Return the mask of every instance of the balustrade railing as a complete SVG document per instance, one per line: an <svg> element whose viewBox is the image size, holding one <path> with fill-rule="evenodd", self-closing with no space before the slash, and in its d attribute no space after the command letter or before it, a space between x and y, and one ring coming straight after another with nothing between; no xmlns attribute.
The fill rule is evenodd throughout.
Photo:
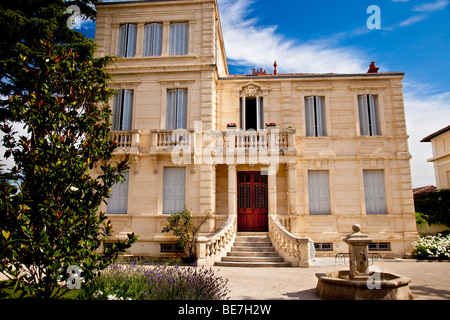
<svg viewBox="0 0 450 320"><path fill-rule="evenodd" d="M197 250L197 266L212 266L215 261L219 261L221 257L225 256L230 249L233 244L236 234L236 215L229 215L228 219L221 229L216 233L210 236L201 236L197 237L196 252Z"/></svg>
<svg viewBox="0 0 450 320"><path fill-rule="evenodd" d="M117 147L115 152L124 152L131 153L138 152L139 140L141 132L138 130L131 130L127 131L111 131L111 140L116 141Z"/></svg>
<svg viewBox="0 0 450 320"><path fill-rule="evenodd" d="M297 237L290 233L279 221L275 215L270 215L269 224L269 235L273 245L277 251L284 259L292 264L292 266L306 267L310 267L310 239L306 237Z"/></svg>

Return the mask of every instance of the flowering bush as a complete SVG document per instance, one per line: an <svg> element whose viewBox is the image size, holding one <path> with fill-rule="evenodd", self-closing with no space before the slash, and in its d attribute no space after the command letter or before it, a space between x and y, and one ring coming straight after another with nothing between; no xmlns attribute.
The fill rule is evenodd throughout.
<svg viewBox="0 0 450 320"><path fill-rule="evenodd" d="M91 300L218 300L225 299L228 292L226 285L228 281L215 275L211 269L162 265L137 265L133 263L127 265L114 264L107 269L98 277L85 287L83 287L80 296L81 299Z"/></svg>
<svg viewBox="0 0 450 320"><path fill-rule="evenodd" d="M436 236L422 236L418 241L413 244L414 249L414 253L417 258L433 258L446 259L450 258L450 235L444 236L440 234Z"/></svg>

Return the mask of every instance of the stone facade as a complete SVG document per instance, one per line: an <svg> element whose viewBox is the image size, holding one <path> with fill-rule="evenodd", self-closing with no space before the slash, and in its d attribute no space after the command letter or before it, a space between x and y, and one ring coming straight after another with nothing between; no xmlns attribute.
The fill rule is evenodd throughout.
<svg viewBox="0 0 450 320"><path fill-rule="evenodd" d="M173 255L174 237L162 232L171 202L176 207L181 200L194 214L201 215L213 210L216 217L201 228L201 235L216 234L231 215L239 216L248 203L259 217L274 215L292 235L311 238L316 244L316 256L346 252L346 245L341 240L354 223L359 223L376 244L371 250L383 250L383 256L404 256L417 237L411 181L410 165L402 88L403 73L325 74L277 74L229 75L216 0L182 0L98 4L96 31L97 56L117 55L125 24L131 24L126 39L136 39L131 56L121 58L106 70L112 75L111 88L128 94L131 108L128 130L114 130L113 135L118 141L117 158L129 154L133 158L122 212L110 213L105 205L118 239L132 231L140 237L130 250L129 254L155 256ZM152 23L157 23L159 50L154 56L144 56ZM182 23L187 46L185 52L174 54L173 50L177 25ZM245 172L251 173L251 184L242 180ZM118 102L113 100L111 104L117 112ZM249 185L248 195L243 190ZM180 130L173 130L172 123Z"/></svg>
<svg viewBox="0 0 450 320"><path fill-rule="evenodd" d="M421 142L432 142L432 147L433 157L427 160L434 164L434 168L436 181L436 185L438 189L446 189L450 188L450 126L448 126L424 138Z"/></svg>

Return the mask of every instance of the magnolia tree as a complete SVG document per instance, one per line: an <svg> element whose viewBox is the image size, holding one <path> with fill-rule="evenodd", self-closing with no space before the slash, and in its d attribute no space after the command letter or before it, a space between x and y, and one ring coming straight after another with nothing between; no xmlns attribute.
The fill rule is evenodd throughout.
<svg viewBox="0 0 450 320"><path fill-rule="evenodd" d="M128 169L128 158L118 163L112 161L116 142L111 140L110 129L111 111L108 102L113 92L107 87L108 75L103 71L105 66L113 60L109 57L93 59L93 42L85 41L64 42L64 36L58 36L58 20L64 21L64 0L41 2L41 5L50 3L55 4L55 8L28 13L37 17L43 13L49 14L60 13L48 26L50 31L41 40L31 39L24 32L21 44L25 47L12 53L2 44L0 55L2 59L3 96L9 96L1 102L5 111L1 125L4 136L5 158L13 157L15 165L7 174L14 179L15 183L5 184L0 191L0 271L11 279L15 289L42 299L57 298L67 290L66 280L76 280L75 287L80 284L79 275L87 283L137 240L134 234L129 234L128 239L115 242L111 247L102 249L101 243L112 235L112 227L105 214L99 211L99 206L108 198L112 185L123 180L123 175ZM15 122L24 126L27 133L19 137L13 128ZM2 15L9 14L15 17L20 13L2 11ZM9 55L17 58L12 61L4 58ZM33 5L40 2L26 2Z"/></svg>

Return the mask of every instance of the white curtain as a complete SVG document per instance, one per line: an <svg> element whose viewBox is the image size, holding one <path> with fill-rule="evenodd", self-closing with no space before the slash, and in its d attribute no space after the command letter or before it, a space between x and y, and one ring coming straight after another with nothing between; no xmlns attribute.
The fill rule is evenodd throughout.
<svg viewBox="0 0 450 320"><path fill-rule="evenodd" d="M384 179L384 170L364 170L364 184L365 198L366 214L387 214L386 205L386 201Z"/></svg>
<svg viewBox="0 0 450 320"><path fill-rule="evenodd" d="M379 116L378 105L377 96L369 95L368 98L369 102L370 120L371 128L371 132L373 136L377 136L381 134L379 126Z"/></svg>
<svg viewBox="0 0 450 320"><path fill-rule="evenodd" d="M169 55L187 55L189 48L189 23L172 23L170 27L170 42Z"/></svg>
<svg viewBox="0 0 450 320"><path fill-rule="evenodd" d="M131 130L132 123L133 101L133 97L134 93L133 90L122 90L114 95L113 115L112 126L112 130Z"/></svg>
<svg viewBox="0 0 450 320"><path fill-rule="evenodd" d="M330 207L329 184L329 172L324 170L319 171L308 171L309 197L309 206L311 215L319 215L330 214Z"/></svg>
<svg viewBox="0 0 450 320"><path fill-rule="evenodd" d="M119 32L118 51L118 55L122 57L134 57L136 52L136 44L137 28L137 24L124 24L119 27Z"/></svg>
<svg viewBox="0 0 450 320"><path fill-rule="evenodd" d="M161 56L162 51L162 47L163 25L160 23L151 23L145 25L144 35L144 39L143 56Z"/></svg>
<svg viewBox="0 0 450 320"><path fill-rule="evenodd" d="M316 119L317 135L318 137L325 136L327 135L326 128L326 119L325 106L325 102L324 97L320 97L316 96L315 99L316 104L315 108L316 112Z"/></svg>
<svg viewBox="0 0 450 320"><path fill-rule="evenodd" d="M126 181L119 183L117 183L112 186L111 191L110 197L107 202L107 214L127 214L128 199L128 195L129 175L127 172L124 176Z"/></svg>
<svg viewBox="0 0 450 320"><path fill-rule="evenodd" d="M359 119L360 123L360 132L361 136L369 136L370 134L369 121L369 114L367 96L365 95L361 95L363 96L358 96Z"/></svg>
<svg viewBox="0 0 450 320"><path fill-rule="evenodd" d="M166 124L166 129L187 129L187 107L188 89L172 89L167 91Z"/></svg>
<svg viewBox="0 0 450 320"><path fill-rule="evenodd" d="M257 106L257 130L263 130L264 128L264 113L263 98L258 96L256 98L257 103L256 108Z"/></svg>
<svg viewBox="0 0 450 320"><path fill-rule="evenodd" d="M186 170L184 167L178 168L172 167L164 168L164 179L163 202L163 214L171 214L179 212L184 209L185 201L185 174Z"/></svg>
<svg viewBox="0 0 450 320"><path fill-rule="evenodd" d="M310 97L306 97L305 100L305 112L306 132L306 136L310 137L314 137L315 135L315 120L314 113L315 115L314 108L314 97L312 96Z"/></svg>
<svg viewBox="0 0 450 320"><path fill-rule="evenodd" d="M377 96L369 95L358 96L359 115L361 134L363 136L377 136L381 134L379 120L379 114Z"/></svg>

